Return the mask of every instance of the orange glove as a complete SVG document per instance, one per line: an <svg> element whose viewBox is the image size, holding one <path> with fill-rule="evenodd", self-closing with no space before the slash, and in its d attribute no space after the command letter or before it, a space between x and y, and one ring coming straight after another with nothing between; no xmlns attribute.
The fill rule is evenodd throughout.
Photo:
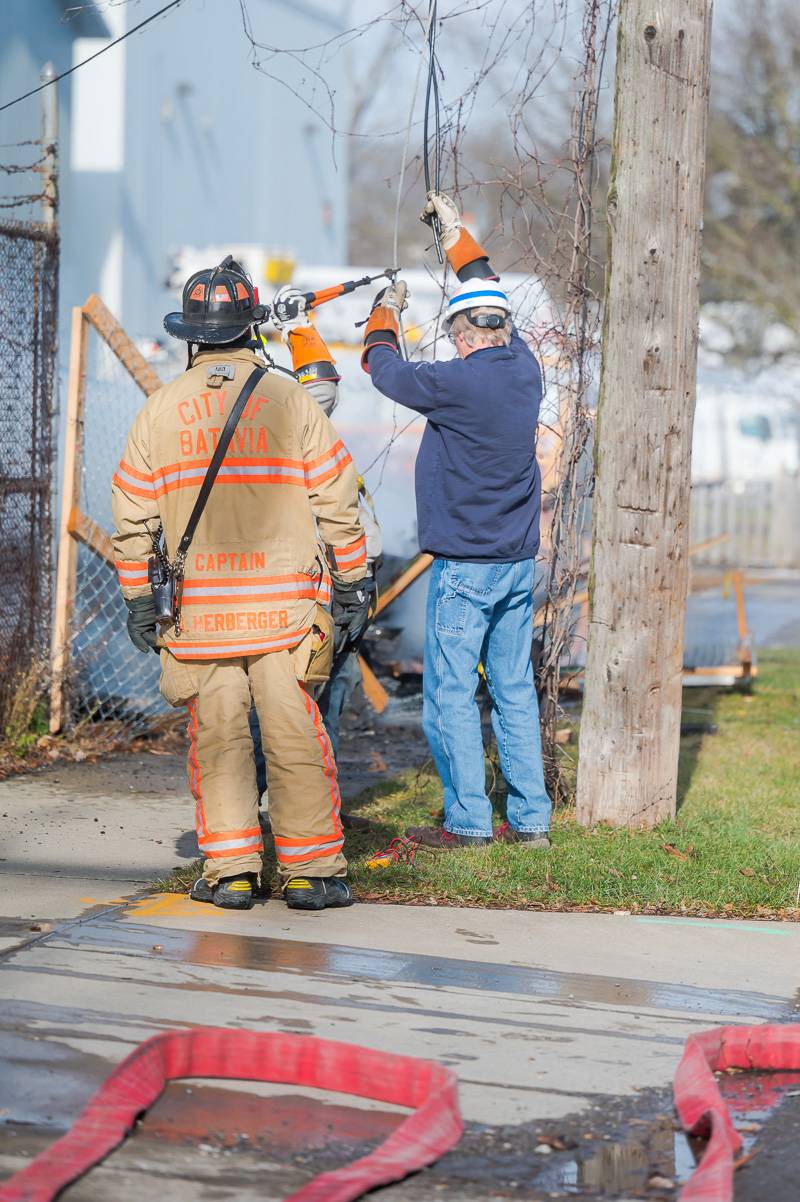
<svg viewBox="0 0 800 1202"><path fill-rule="evenodd" d="M461 214L455 202L446 194L432 190L427 193L427 201L419 219L428 225L435 220L439 223L441 244L446 253L450 265L462 282L471 278L498 279L488 261L488 254L462 225Z"/></svg>
<svg viewBox="0 0 800 1202"><path fill-rule="evenodd" d="M378 304L372 311L365 327L364 342L364 348L361 359L362 368L369 374L368 356L371 349L378 345L383 345L392 349L395 353L399 353L399 325L397 309Z"/></svg>
<svg viewBox="0 0 800 1202"><path fill-rule="evenodd" d="M476 278L498 279L497 275L493 273L488 261L488 253L476 241L466 228L462 228L454 245L446 249L446 255L450 265L460 280ZM461 273L466 269L465 275Z"/></svg>
<svg viewBox="0 0 800 1202"><path fill-rule="evenodd" d="M287 336L292 358L292 367L300 383L305 384L318 380L330 380L337 381L341 378L336 369L335 362L325 342L314 326L307 324L290 329Z"/></svg>

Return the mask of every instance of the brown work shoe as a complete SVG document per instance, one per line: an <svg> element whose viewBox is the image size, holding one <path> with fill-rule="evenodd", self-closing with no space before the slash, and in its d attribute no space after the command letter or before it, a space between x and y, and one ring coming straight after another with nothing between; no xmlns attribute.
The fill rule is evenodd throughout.
<svg viewBox="0 0 800 1202"><path fill-rule="evenodd" d="M504 821L497 830L494 837L497 842L510 843L523 843L528 849L537 850L547 850L551 848L551 842L546 831L534 832L521 832L512 827L508 822Z"/></svg>
<svg viewBox="0 0 800 1202"><path fill-rule="evenodd" d="M470 847L477 847L489 845L493 842L492 837L462 835L449 832L442 827L409 827L406 831L406 836L422 846L443 850L453 850Z"/></svg>

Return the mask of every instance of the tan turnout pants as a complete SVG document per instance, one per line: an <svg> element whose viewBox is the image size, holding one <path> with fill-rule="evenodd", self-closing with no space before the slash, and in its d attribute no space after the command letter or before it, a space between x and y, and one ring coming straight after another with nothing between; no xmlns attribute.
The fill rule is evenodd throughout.
<svg viewBox="0 0 800 1202"><path fill-rule="evenodd" d="M188 783L196 800L197 838L205 858L204 876L210 885L240 873L261 873L263 844L258 818L258 801L253 744L248 722L252 696L258 714L269 782L269 812L282 885L294 876L325 877L346 875L338 783L333 753L318 707L295 676L293 652L286 649L252 657L201 661L182 661L162 650L161 692L172 706L187 706L189 713Z"/></svg>

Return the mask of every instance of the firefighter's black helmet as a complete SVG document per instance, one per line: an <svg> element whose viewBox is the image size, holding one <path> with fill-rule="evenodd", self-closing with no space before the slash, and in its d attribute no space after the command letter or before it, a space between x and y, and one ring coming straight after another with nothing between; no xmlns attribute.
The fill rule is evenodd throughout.
<svg viewBox="0 0 800 1202"><path fill-rule="evenodd" d="M269 309L259 304L257 292L248 274L238 262L228 255L218 266L201 270L192 275L184 287L182 297L182 312L168 313L164 319L164 327L169 334L185 341L217 345L234 342L254 324L265 320Z"/></svg>

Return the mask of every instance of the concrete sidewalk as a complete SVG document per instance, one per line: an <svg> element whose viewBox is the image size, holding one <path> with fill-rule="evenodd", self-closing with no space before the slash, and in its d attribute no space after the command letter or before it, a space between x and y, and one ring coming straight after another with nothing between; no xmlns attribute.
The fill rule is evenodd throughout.
<svg viewBox="0 0 800 1202"><path fill-rule="evenodd" d="M785 1021L796 1016L800 968L800 927L793 925L423 907L362 906L317 915L292 913L274 899L245 914L227 913L170 895L111 902L139 891L141 881L194 854L186 838L185 803L155 792L148 768L132 772L111 792L107 765L83 766L86 788L63 770L0 785L0 812L14 815L16 825L0 868L6 949L0 963L2 1073L0 1077L0 1173L7 1175L68 1125L107 1072L139 1042L157 1031L204 1025L311 1034L442 1061L456 1069L468 1131L459 1149L425 1173L384 1192L394 1200L629 1196L673 1197L667 1186L646 1190L652 1176L673 1180L691 1167L686 1144L673 1131L668 1088L686 1036L719 1023ZM170 1199L281 1198L321 1169L350 1159L397 1124L391 1108L293 1089L189 1083L170 1087L134 1139L64 1197L138 1202L144 1188ZM64 871L43 890L42 872ZM556 1142L556 1152L542 1152L542 1137Z"/></svg>

